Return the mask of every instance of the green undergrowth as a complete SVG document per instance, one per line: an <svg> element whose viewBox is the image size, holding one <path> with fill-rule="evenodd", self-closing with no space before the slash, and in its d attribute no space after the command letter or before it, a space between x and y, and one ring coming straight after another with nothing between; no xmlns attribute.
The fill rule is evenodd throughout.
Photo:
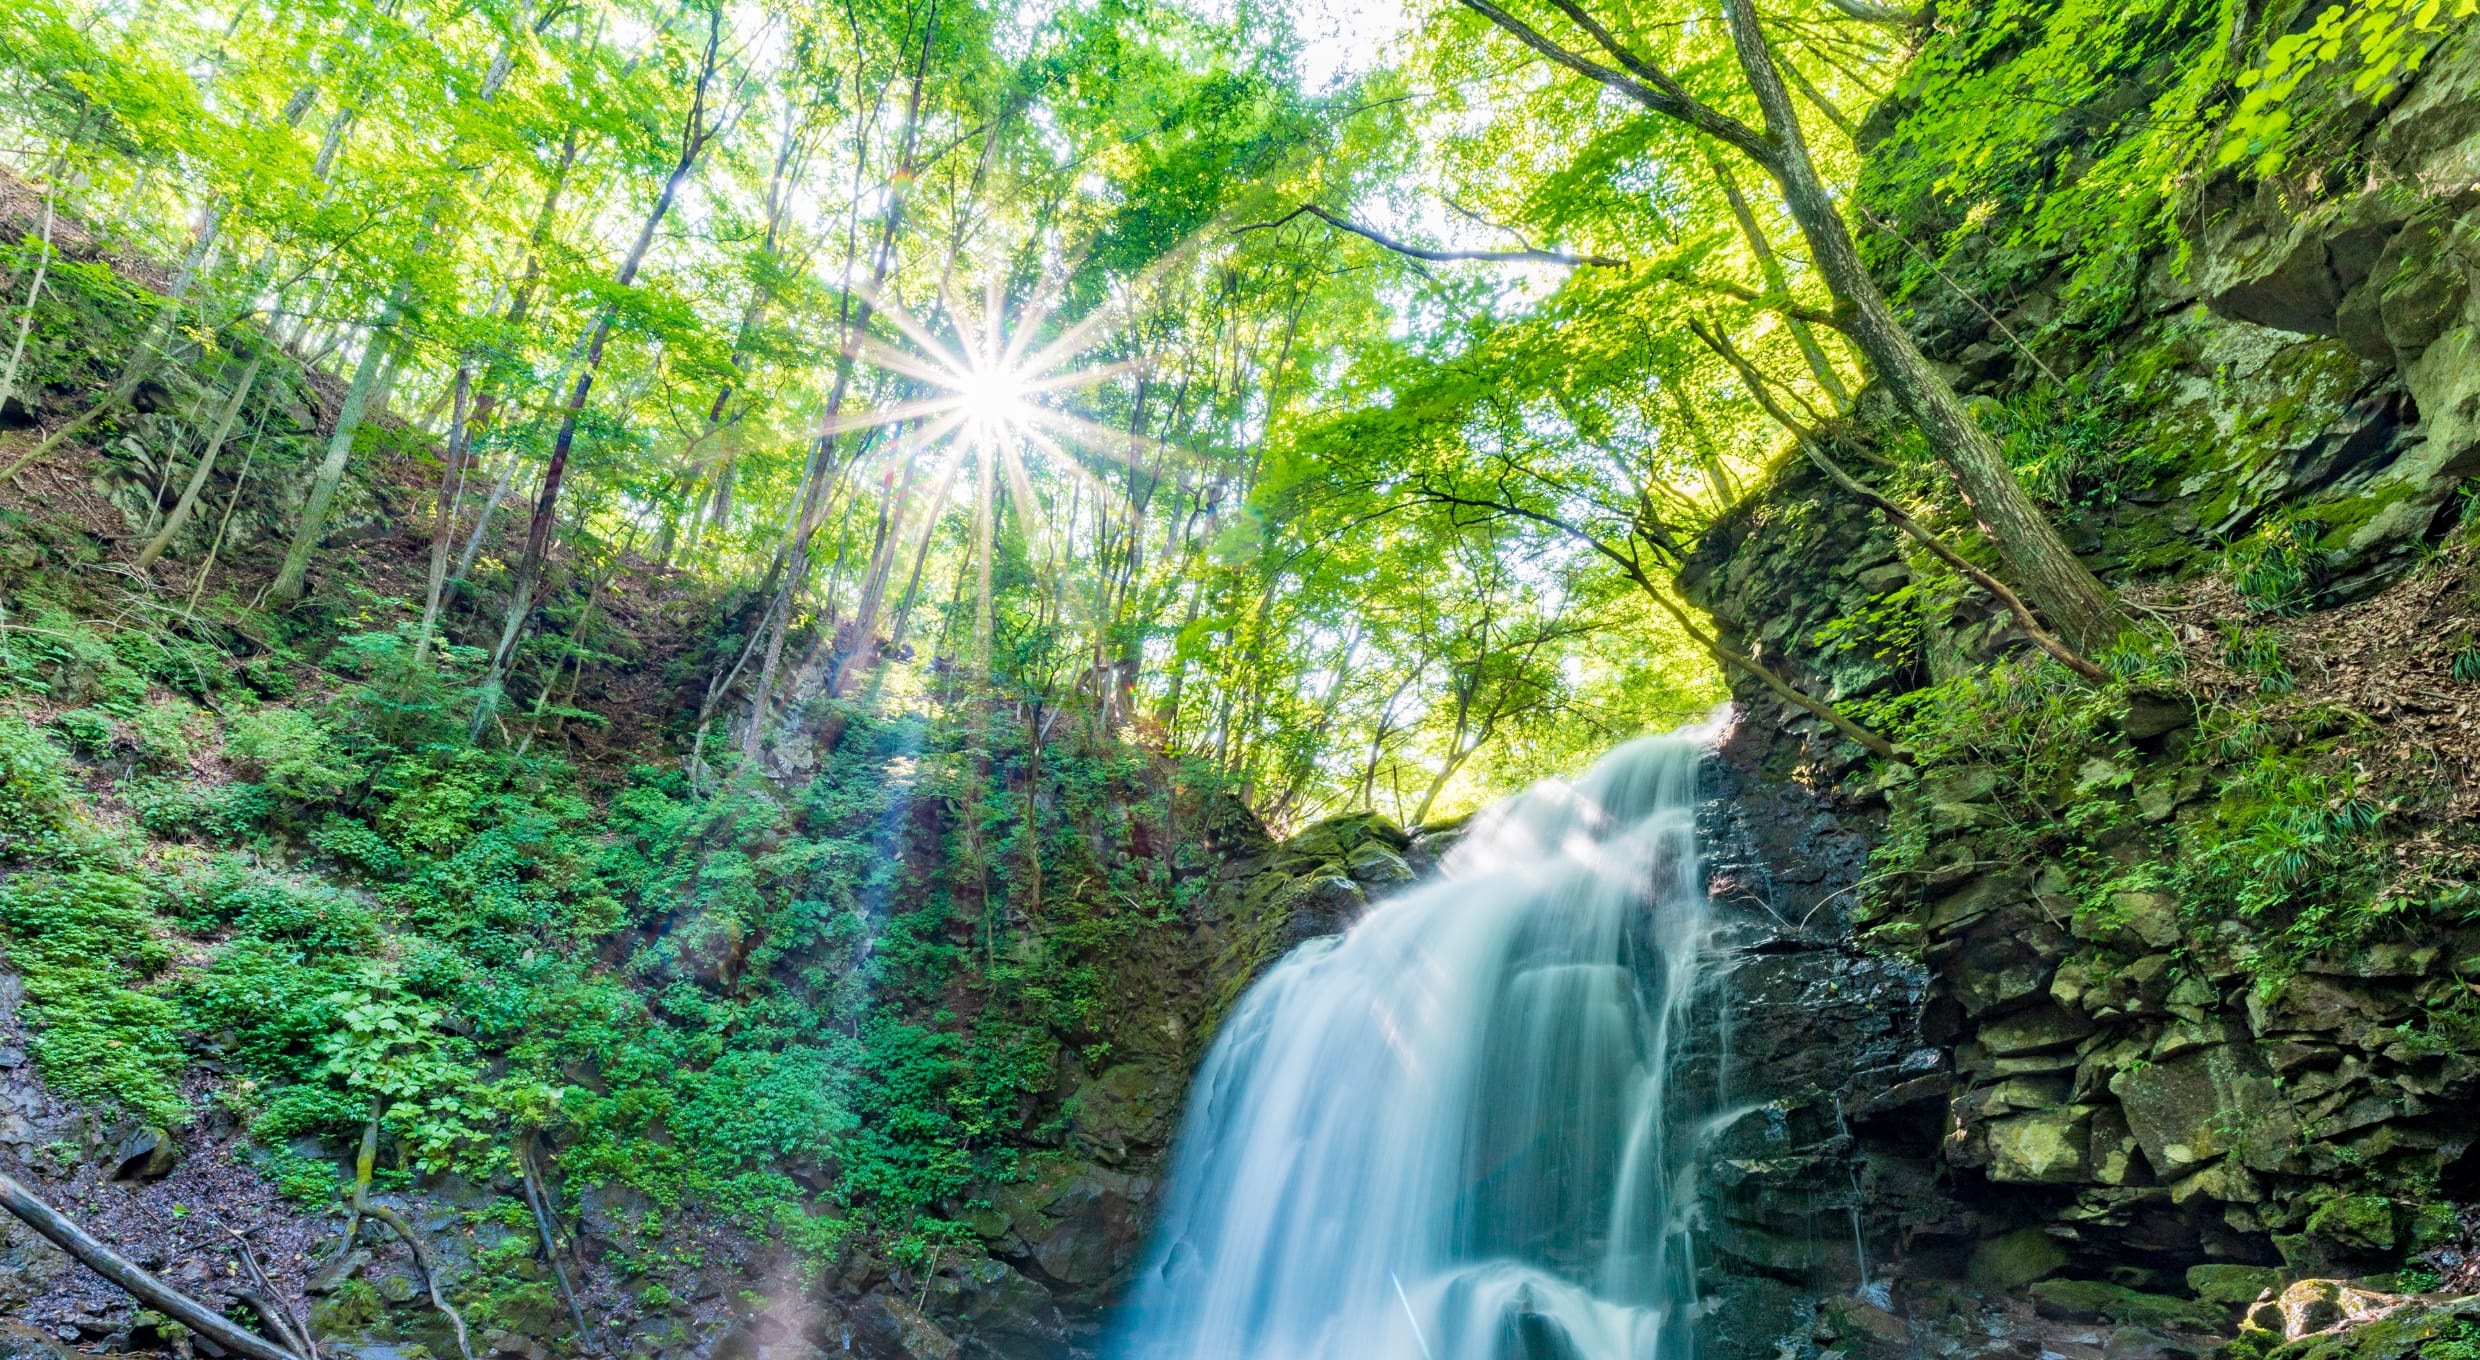
<svg viewBox="0 0 2480 1360"><path fill-rule="evenodd" d="M1895 696L1854 705L1915 757L1912 766L1888 771L1890 827L1873 860L1867 920L1898 920L1958 868L2051 865L2051 886L2070 899L2081 929L2107 935L2134 904L2173 901L2189 947L2233 951L2264 979L2278 978L2313 955L2342 953L2480 918L2480 893L2450 869L2465 831L2438 821L2437 784L2418 768L2372 761L2368 719L2343 707L2296 700L2276 631L2237 625L2222 633L2223 660L2257 676L2257 692L2215 696L2188 682L2179 649L2158 638L2106 658L2113 680L2090 686L2048 659L2001 662Z"/></svg>
<svg viewBox="0 0 2480 1360"><path fill-rule="evenodd" d="M349 1188L349 1153L376 1114L382 1178L506 1174L523 1137L555 1150L567 1193L624 1185L652 1208L624 1272L663 1269L661 1225L682 1217L771 1235L816 1260L857 1251L916 1265L969 1238L959 1219L1015 1174L1026 1149L1059 1137L1052 1095L1064 1053L1104 1061L1104 982L1115 951L1192 910L1209 866L1194 837L1174 834L1214 779L1062 723L1036 757L1025 712L993 694L895 715L824 703L809 717L842 720L842 742L813 779L789 788L723 768L695 787L674 766L584 771L555 756L464 740L472 692L464 661L415 667L403 636L385 631L306 640L249 664L192 640L85 622L65 606L24 600L0 668L0 946L25 983L36 1061L55 1091L171 1127L198 1118L209 1100L248 1128L263 1170L292 1198L324 1205Z"/></svg>

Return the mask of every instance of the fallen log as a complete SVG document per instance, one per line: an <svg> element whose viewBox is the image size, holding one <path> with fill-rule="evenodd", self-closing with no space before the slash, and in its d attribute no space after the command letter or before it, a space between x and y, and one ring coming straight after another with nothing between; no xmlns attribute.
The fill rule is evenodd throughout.
<svg viewBox="0 0 2480 1360"><path fill-rule="evenodd" d="M123 1289L141 1303L189 1327L196 1334L229 1351L258 1360L306 1360L283 1347L229 1321L217 1311L184 1294L130 1262L52 1208L20 1182L0 1172L0 1208L4 1208L95 1273Z"/></svg>

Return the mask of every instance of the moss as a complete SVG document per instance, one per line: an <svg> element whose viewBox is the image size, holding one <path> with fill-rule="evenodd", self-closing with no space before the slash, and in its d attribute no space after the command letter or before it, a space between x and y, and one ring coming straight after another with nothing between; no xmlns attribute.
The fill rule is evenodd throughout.
<svg viewBox="0 0 2480 1360"><path fill-rule="evenodd" d="M2354 547L2353 538L2369 523L2392 506L2416 497L2420 492L2408 482L2381 481L2365 493L2317 503L2313 508L2314 517L2321 530L2316 544L2327 552L2339 553Z"/></svg>
<svg viewBox="0 0 2480 1360"><path fill-rule="evenodd" d="M2143 1326L2195 1331L2215 1331L2224 1324L2220 1310L2188 1300L2145 1293L2105 1281L2051 1279L2033 1284L2030 1291L2039 1310L2047 1315L2080 1320L2103 1320Z"/></svg>
<svg viewBox="0 0 2480 1360"><path fill-rule="evenodd" d="M315 1333L325 1338L366 1333L385 1316L385 1303L376 1288L366 1280L355 1278L344 1281L326 1298L313 1306L310 1320Z"/></svg>
<svg viewBox="0 0 2480 1360"><path fill-rule="evenodd" d="M2224 1263L2210 1263L2191 1267L2186 1273L2186 1281L2190 1290L2202 1301L2235 1309L2246 1307L2280 1282L2281 1272L2276 1268Z"/></svg>
<svg viewBox="0 0 2480 1360"><path fill-rule="evenodd" d="M2324 1202L2309 1217L2306 1228L2309 1233L2341 1247L2379 1253L2393 1251L2398 1239L2397 1207L2388 1198L2372 1195L2339 1195Z"/></svg>

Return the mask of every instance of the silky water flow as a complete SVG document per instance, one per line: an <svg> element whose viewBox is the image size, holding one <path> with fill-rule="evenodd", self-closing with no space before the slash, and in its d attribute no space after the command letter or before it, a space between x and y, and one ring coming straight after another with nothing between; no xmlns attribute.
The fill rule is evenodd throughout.
<svg viewBox="0 0 2480 1360"><path fill-rule="evenodd" d="M1230 1013L1195 1082L1161 1219L1115 1336L1118 1360L1679 1360L1692 1353L1694 1129L1712 1100L1674 1089L1692 1004L1709 969L1709 916L1696 834L1697 770L1715 734L1694 729L1625 744L1574 781L1547 781L1481 815L1433 879L1378 904L1344 935L1306 944L1271 970Z"/></svg>

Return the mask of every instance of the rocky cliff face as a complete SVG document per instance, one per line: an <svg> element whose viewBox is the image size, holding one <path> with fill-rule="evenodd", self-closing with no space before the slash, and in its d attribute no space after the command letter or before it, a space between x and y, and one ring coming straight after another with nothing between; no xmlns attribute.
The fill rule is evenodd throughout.
<svg viewBox="0 0 2480 1360"><path fill-rule="evenodd" d="M1817 814L1751 859L1842 894L1775 893L1749 947L1733 1040L1775 1097L1746 1151L1720 1150L1742 1197L1720 1194L1707 1223L1724 1296L1763 1292L1772 1310L1722 1309L1714 1325L1727 1353L2151 1355L2203 1351L2235 1333L2253 1350L2409 1355L2465 1325L2413 1296L2469 1287L2463 1203L2480 1197L2480 1023L2466 982L2480 949L2466 894L2471 767L2458 732L2480 700L2480 665L2456 665L2480 610L2463 520L2480 441L2480 34L2465 24L2384 104L2327 100L2310 154L2268 180L2193 165L2184 239L2130 264L2133 304L2098 318L2061 303L2064 267L2017 259L2006 276L2034 281L1985 307L1951 289L1911 293L1915 328L1991 424L2020 433L2025 412L2078 393L2047 447L2083 437L2112 452L2115 482L2065 481L2053 509L2086 562L2159 620L2156 648L2099 691L2042 680L1987 602L1907 603L1936 573L1867 512L1791 464L1707 536L1684 584L1734 639L1823 693L1921 736L1918 765L1862 774L1829 734L1743 683L1739 767L1818 788ZM1879 157L1935 155L1936 118L1901 94L1869 124ZM1867 398L1840 437L1859 448L1901 438L1892 415ZM1968 48L1987 7L1962 6L1925 42ZM2128 108L2175 72L2132 74ZM2313 15L2274 5L2264 34ZM1968 60L1998 67L2018 56L2002 44ZM2094 126L2093 109L2066 109L2061 127Z"/></svg>

